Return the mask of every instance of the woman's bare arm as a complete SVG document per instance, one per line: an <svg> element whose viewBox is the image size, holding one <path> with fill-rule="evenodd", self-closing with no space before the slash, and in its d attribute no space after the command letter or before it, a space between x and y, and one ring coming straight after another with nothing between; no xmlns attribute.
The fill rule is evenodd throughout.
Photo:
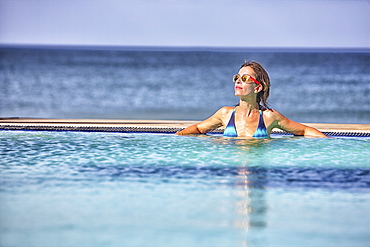
<svg viewBox="0 0 370 247"><path fill-rule="evenodd" d="M229 109L233 107L224 107L219 109L216 113L207 119L201 122L194 125L192 125L176 133L178 135L200 134L204 134L210 131L218 128L222 126L223 126L223 124L222 119L225 114L231 110Z"/></svg>
<svg viewBox="0 0 370 247"><path fill-rule="evenodd" d="M182 135L197 134L202 134L200 130L198 129L197 124L193 125L192 125L182 130L177 132L176 135Z"/></svg>
<svg viewBox="0 0 370 247"><path fill-rule="evenodd" d="M275 127L296 135L308 137L313 137L326 138L327 136L321 132L316 129L302 124L289 119L284 116L278 112L274 110L273 109L275 120L273 127Z"/></svg>

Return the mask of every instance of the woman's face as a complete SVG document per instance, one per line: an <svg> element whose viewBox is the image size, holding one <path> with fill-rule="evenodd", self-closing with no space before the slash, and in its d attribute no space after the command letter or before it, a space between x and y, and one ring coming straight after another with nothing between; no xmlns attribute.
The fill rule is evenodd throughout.
<svg viewBox="0 0 370 247"><path fill-rule="evenodd" d="M244 82L242 81L240 77L244 75L244 74L249 75L255 78L256 76L253 69L250 67L244 67L240 69L238 73L239 74L239 78L235 83L234 89L235 91L235 96L246 96L250 95L254 93L259 93L255 90L258 86L257 84L250 79L248 81Z"/></svg>

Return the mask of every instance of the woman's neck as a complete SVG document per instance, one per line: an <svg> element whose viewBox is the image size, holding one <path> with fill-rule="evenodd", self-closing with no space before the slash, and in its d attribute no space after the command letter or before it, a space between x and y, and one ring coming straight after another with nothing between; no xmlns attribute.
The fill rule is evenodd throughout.
<svg viewBox="0 0 370 247"><path fill-rule="evenodd" d="M259 104L255 101L251 101L240 99L239 106L238 108L246 115L252 114L251 113L252 111L259 110Z"/></svg>

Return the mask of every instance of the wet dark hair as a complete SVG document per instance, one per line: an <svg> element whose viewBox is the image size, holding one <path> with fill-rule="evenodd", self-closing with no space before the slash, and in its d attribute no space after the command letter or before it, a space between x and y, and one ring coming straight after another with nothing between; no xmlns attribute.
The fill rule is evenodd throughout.
<svg viewBox="0 0 370 247"><path fill-rule="evenodd" d="M261 64L255 61L250 60L246 59L244 63L244 64L241 65L240 69L244 67L248 67L252 68L255 74L255 79L262 84L263 88L262 91L257 94L257 103L268 109L269 109L268 99L270 92L270 79L268 74Z"/></svg>

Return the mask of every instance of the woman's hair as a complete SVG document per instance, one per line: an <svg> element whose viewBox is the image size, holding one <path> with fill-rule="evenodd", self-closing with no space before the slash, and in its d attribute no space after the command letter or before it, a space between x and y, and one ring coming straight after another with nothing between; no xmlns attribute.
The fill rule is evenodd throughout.
<svg viewBox="0 0 370 247"><path fill-rule="evenodd" d="M262 66L262 65L255 61L247 60L245 60L244 64L241 65L240 69L244 67L249 67L253 69L256 75L255 79L261 83L263 87L262 91L260 91L257 95L257 103L261 105L262 104L265 108L269 109L268 103L267 100L269 96L270 92L270 81L269 76L265 69Z"/></svg>

